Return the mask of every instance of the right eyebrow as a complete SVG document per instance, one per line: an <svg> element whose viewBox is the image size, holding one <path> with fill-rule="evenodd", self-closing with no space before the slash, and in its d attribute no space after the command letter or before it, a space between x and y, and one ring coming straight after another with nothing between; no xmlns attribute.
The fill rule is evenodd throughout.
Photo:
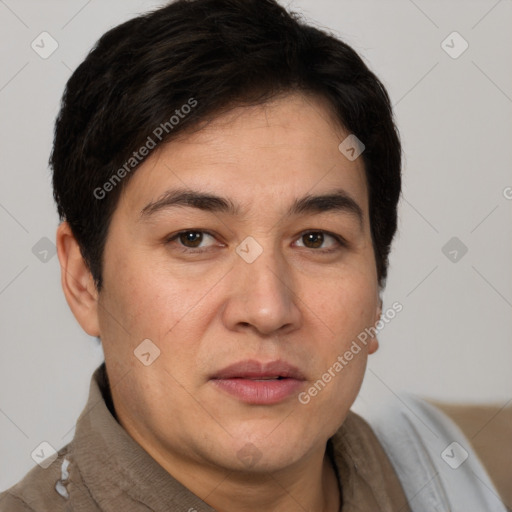
<svg viewBox="0 0 512 512"><path fill-rule="evenodd" d="M147 218L161 210L179 206L192 207L206 211L226 213L233 215L237 215L239 211L238 207L228 199L212 194L195 191L191 191L183 189L174 189L166 192L157 200L149 203L140 211L140 218Z"/></svg>

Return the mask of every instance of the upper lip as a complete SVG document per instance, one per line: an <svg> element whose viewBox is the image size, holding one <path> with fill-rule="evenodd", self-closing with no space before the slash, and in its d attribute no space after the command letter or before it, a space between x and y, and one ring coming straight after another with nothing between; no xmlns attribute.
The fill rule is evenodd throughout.
<svg viewBox="0 0 512 512"><path fill-rule="evenodd" d="M281 360L277 360L268 362L261 362L257 360L243 360L228 366L215 373L211 378L214 379L227 379L234 378L257 379L276 377L291 378L298 380L305 380L305 377L297 367Z"/></svg>

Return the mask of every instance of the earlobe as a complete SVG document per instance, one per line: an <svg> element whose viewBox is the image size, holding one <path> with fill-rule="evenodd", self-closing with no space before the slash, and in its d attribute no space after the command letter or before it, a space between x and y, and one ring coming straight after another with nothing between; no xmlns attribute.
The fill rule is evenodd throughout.
<svg viewBox="0 0 512 512"><path fill-rule="evenodd" d="M78 244L67 222L62 222L57 229L56 239L58 256L61 268L61 283L66 300L75 317L85 332L92 336L100 336L97 309L98 295L94 281L89 269L83 258Z"/></svg>
<svg viewBox="0 0 512 512"><path fill-rule="evenodd" d="M375 336L373 336L368 346L368 353L369 355L374 353L378 350L379 346L379 342L376 334ZM379 321L382 314L382 300L379 296L378 301L378 305L376 309L375 317L374 321L374 325L375 327L378 321Z"/></svg>
<svg viewBox="0 0 512 512"><path fill-rule="evenodd" d="M379 346L379 342L377 336L374 336L371 340L368 345L368 355L370 355L374 353L378 350Z"/></svg>

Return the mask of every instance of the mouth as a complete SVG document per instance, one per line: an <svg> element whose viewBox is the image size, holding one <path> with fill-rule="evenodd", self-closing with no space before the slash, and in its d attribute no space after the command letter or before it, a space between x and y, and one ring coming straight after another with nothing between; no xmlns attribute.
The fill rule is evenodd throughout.
<svg viewBox="0 0 512 512"><path fill-rule="evenodd" d="M265 363L254 360L246 360L231 365L221 370L212 376L210 380L218 389L245 403L255 405L270 405L279 403L296 394L304 385L305 377L297 367L280 360Z"/></svg>

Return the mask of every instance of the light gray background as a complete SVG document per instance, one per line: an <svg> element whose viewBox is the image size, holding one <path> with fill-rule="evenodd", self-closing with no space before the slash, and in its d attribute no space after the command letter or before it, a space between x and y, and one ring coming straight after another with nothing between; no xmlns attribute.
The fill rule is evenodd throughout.
<svg viewBox="0 0 512 512"><path fill-rule="evenodd" d="M502 406L512 399L512 315L512 228L511 215L512 159L512 0L441 1L413 0L297 0L286 4L299 10L319 26L332 29L356 49L386 84L393 102L404 145L405 169L398 235L394 246L384 308L399 300L405 309L380 333L381 349L370 358L369 369L358 404L364 404L401 390L445 401L492 402ZM53 124L66 80L101 34L109 28L163 2L136 0L67 0L58 1L0 0L0 131L1 150L0 216L1 230L0 272L1 344L0 369L0 490L14 484L34 463L29 453L44 440L59 448L71 440L76 419L85 404L91 373L103 359L100 346L81 331L68 308L60 288L60 270L56 255L43 263L31 251L42 236L54 241L57 222L47 165L51 145ZM46 61L31 49L31 42L43 31L48 31L60 46ZM469 48L455 60L440 45L455 30L469 43ZM443 254L442 247L455 235L468 247L468 252L455 264ZM456 52L461 43L451 39L446 42Z"/></svg>

